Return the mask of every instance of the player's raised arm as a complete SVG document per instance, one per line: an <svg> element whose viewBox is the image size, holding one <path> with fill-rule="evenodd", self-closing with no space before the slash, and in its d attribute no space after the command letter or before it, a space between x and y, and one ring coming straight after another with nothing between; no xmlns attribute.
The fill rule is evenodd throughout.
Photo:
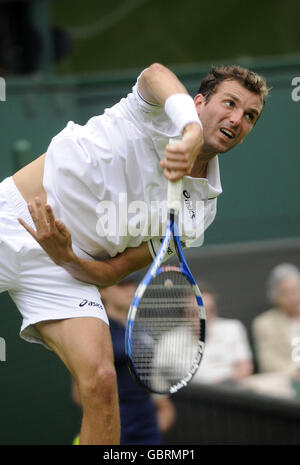
<svg viewBox="0 0 300 465"><path fill-rule="evenodd" d="M145 70L141 75L138 81L138 89L141 96L148 102L164 106L167 99L174 94L184 94L189 95L185 87L171 70L158 63L154 63Z"/></svg>
<svg viewBox="0 0 300 465"><path fill-rule="evenodd" d="M154 63L142 73L138 81L138 91L143 99L150 103L163 106L166 113L178 130L178 135L182 136L181 142L172 147L168 143L165 153L165 159L161 161L161 165L164 169L164 175L170 180L175 180L179 179L185 175L189 175L200 152L203 142L202 124L199 118L193 98L188 93L184 86L173 72L161 64Z"/></svg>

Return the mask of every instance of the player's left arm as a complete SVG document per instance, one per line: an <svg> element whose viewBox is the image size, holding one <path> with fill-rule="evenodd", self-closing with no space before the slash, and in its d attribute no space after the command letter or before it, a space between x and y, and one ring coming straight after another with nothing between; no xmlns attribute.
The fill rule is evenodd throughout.
<svg viewBox="0 0 300 465"><path fill-rule="evenodd" d="M106 261L88 260L80 258L73 252L70 254L68 259L57 264L61 266L75 278L81 281L96 285L100 288L107 287L115 284L130 274L147 266L152 262L152 258L147 243L143 243L138 247L127 248L124 252Z"/></svg>
<svg viewBox="0 0 300 465"><path fill-rule="evenodd" d="M21 218L18 219L20 223L42 247L55 264L62 267L75 278L81 281L96 285L100 288L110 286L118 282L130 274L147 266L151 263L152 259L148 246L146 242L137 247L127 249L122 253L106 261L88 260L78 257L75 253L72 247L72 243L71 234L62 221L55 218L50 205L42 205L40 199L36 199L34 205L29 203L28 208L36 229L34 229L30 226Z"/></svg>

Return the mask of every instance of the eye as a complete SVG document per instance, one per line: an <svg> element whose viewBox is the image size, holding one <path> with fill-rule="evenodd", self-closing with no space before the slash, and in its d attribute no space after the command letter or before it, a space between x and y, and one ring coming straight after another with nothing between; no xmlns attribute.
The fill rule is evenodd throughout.
<svg viewBox="0 0 300 465"><path fill-rule="evenodd" d="M253 123L255 118L253 113L249 112L248 111L245 115L249 122Z"/></svg>
<svg viewBox="0 0 300 465"><path fill-rule="evenodd" d="M233 100L227 99L229 100L225 100L225 102L224 102L227 107L233 107L235 104Z"/></svg>

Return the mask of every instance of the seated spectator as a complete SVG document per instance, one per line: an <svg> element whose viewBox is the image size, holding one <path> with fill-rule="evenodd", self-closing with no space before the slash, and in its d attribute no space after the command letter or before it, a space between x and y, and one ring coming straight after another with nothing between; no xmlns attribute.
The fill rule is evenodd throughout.
<svg viewBox="0 0 300 465"><path fill-rule="evenodd" d="M253 336L259 372L264 373L269 372L279 372L291 375L295 374L299 371L300 363L300 272L298 268L291 264L284 263L275 267L270 274L267 283L267 294L272 307L254 319L253 326Z"/></svg>
<svg viewBox="0 0 300 465"><path fill-rule="evenodd" d="M207 320L206 341L203 359L199 368L194 378L193 383L216 383L228 381L238 381L252 374L253 370L252 356L246 330L244 326L239 320L219 317L217 311L217 306L215 293L206 285L200 284Z"/></svg>

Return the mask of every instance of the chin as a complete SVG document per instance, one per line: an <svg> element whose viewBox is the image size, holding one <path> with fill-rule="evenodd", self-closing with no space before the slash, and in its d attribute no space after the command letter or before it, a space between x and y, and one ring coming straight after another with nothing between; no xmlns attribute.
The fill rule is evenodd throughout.
<svg viewBox="0 0 300 465"><path fill-rule="evenodd" d="M231 146L233 147L225 148L223 147L218 150L218 153L226 153L231 150L233 150L231 149L235 146Z"/></svg>
<svg viewBox="0 0 300 465"><path fill-rule="evenodd" d="M208 142L207 144L210 148L211 149L211 153L225 153L229 151L235 147L238 143L238 139L230 140L225 140L217 133L211 135L210 140L206 141Z"/></svg>
<svg viewBox="0 0 300 465"><path fill-rule="evenodd" d="M223 147L225 146L221 144L216 144L211 146L209 152L211 153L220 154L225 153L232 148Z"/></svg>
<svg viewBox="0 0 300 465"><path fill-rule="evenodd" d="M217 140L212 138L210 141L206 141L206 143L204 147L205 152L209 154L213 154L224 153L231 149L231 146L230 148L223 143Z"/></svg>
<svg viewBox="0 0 300 465"><path fill-rule="evenodd" d="M217 143L215 144L215 148L214 150L218 153L225 153L233 149L237 144L235 143L231 145L227 146L229 145L222 143Z"/></svg>

